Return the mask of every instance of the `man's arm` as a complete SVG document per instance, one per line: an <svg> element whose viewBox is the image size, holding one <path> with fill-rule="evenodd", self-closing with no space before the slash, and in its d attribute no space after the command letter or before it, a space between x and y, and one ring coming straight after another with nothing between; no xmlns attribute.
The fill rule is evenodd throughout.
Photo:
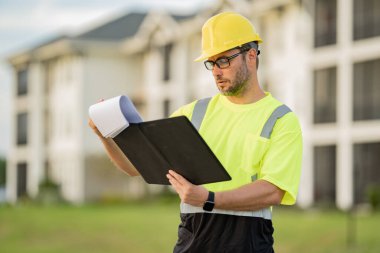
<svg viewBox="0 0 380 253"><path fill-rule="evenodd" d="M233 190L220 192L215 192L215 208L227 210L244 211L250 211L259 210L274 205L280 204L285 192L268 181L262 180L258 180L256 181ZM169 181L180 197L183 202L195 206L202 207L208 196L208 191L202 186L193 185L180 175L173 171L171 169L167 175Z"/></svg>
<svg viewBox="0 0 380 253"><path fill-rule="evenodd" d="M98 137L100 138L108 156L111 160L114 165L120 169L125 172L130 176L139 176L140 174L124 154L113 140L112 138L106 138L102 136L102 135L95 125L91 119L90 118L88 123Z"/></svg>
<svg viewBox="0 0 380 253"><path fill-rule="evenodd" d="M258 180L251 183L240 187L234 190L227 191L223 192L219 192L215 194L215 208L231 210L246 211L257 210L280 204L285 192L276 186L269 182L264 180Z"/></svg>

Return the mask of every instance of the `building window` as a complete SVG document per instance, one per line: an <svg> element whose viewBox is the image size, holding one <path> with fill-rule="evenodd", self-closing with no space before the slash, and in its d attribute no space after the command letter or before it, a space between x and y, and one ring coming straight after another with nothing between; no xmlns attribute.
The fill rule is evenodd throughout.
<svg viewBox="0 0 380 253"><path fill-rule="evenodd" d="M48 107L45 107L44 114L44 130L45 128L44 135L44 142L47 146L50 142L51 130L51 119Z"/></svg>
<svg viewBox="0 0 380 253"><path fill-rule="evenodd" d="M6 161L4 160L0 157L0 188L1 188L6 185Z"/></svg>
<svg viewBox="0 0 380 253"><path fill-rule="evenodd" d="M170 116L170 105L171 103L169 99L165 99L163 102L163 109L164 117L166 118Z"/></svg>
<svg viewBox="0 0 380 253"><path fill-rule="evenodd" d="M354 73L353 96L354 101L353 106L353 118L355 121L362 120L367 120L380 119L380 64L380 59L376 59L378 60L373 60L354 64Z"/></svg>
<svg viewBox="0 0 380 253"><path fill-rule="evenodd" d="M28 129L28 114L26 113L19 113L17 116L17 143L18 145L22 145L27 144L28 134L27 127Z"/></svg>
<svg viewBox="0 0 380 253"><path fill-rule="evenodd" d="M314 90L313 94L314 108L314 112L313 119L314 123L331 123L336 122L336 98L337 96L336 91L337 87L336 72L336 66L331 68L316 70L314 73Z"/></svg>
<svg viewBox="0 0 380 253"><path fill-rule="evenodd" d="M314 188L314 200L316 204L335 204L336 194L336 145L330 145L328 146L318 146L314 147L314 181L315 179Z"/></svg>
<svg viewBox="0 0 380 253"><path fill-rule="evenodd" d="M170 43L170 44L165 45L162 49L163 61L163 80L166 81L170 80L170 71L171 59L171 55L173 46L174 45Z"/></svg>
<svg viewBox="0 0 380 253"><path fill-rule="evenodd" d="M337 0L316 0L315 3L314 29L314 47L318 47L335 44L337 35L336 36L337 26Z"/></svg>
<svg viewBox="0 0 380 253"><path fill-rule="evenodd" d="M354 22L353 27L353 32L354 40L356 40L378 36L380 35L380 0L354 0L353 17L354 17L353 22Z"/></svg>
<svg viewBox="0 0 380 253"><path fill-rule="evenodd" d="M17 71L17 95L20 96L22 95L26 95L28 90L28 69L27 68Z"/></svg>
<svg viewBox="0 0 380 253"><path fill-rule="evenodd" d="M53 79L54 75L54 62L53 60L49 60L49 61L44 62L44 74L45 74L44 78L44 82L45 94L48 95L52 89L54 81Z"/></svg>
<svg viewBox="0 0 380 253"><path fill-rule="evenodd" d="M368 202L368 198L369 190L373 187L380 188L380 142L370 143L354 144L354 176L353 174L354 181L354 204Z"/></svg>
<svg viewBox="0 0 380 253"><path fill-rule="evenodd" d="M18 163L17 166L17 197L23 197L27 195L27 163Z"/></svg>

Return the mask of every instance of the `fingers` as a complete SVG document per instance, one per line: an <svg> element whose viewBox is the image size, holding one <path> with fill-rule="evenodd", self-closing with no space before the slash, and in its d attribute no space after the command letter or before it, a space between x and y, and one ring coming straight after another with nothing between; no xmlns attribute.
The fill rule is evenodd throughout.
<svg viewBox="0 0 380 253"><path fill-rule="evenodd" d="M88 123L90 127L94 129L97 128L95 124L94 123L91 118L89 118ZM105 99L101 98L96 102L99 103L105 101L103 100Z"/></svg>
<svg viewBox="0 0 380 253"><path fill-rule="evenodd" d="M88 120L88 124L98 136L103 137L95 124L90 117ZM97 101L97 103L99 103L105 100L102 98Z"/></svg>
<svg viewBox="0 0 380 253"><path fill-rule="evenodd" d="M179 184L184 185L189 184L189 183L184 177L172 170L169 170L169 175L175 179L175 180L179 182Z"/></svg>
<svg viewBox="0 0 380 253"><path fill-rule="evenodd" d="M192 184L184 178L184 177L177 173L172 170L169 170L167 176L171 185L172 185L174 189L179 195L179 196L184 203L190 204L196 206L202 206L208 195L208 192L204 187L200 186L196 186Z"/></svg>
<svg viewBox="0 0 380 253"><path fill-rule="evenodd" d="M88 120L88 124L93 130L97 131L98 130L96 125L95 124L90 117Z"/></svg>
<svg viewBox="0 0 380 253"><path fill-rule="evenodd" d="M88 120L88 123L91 128L95 128L96 127L94 123L90 117Z"/></svg>
<svg viewBox="0 0 380 253"><path fill-rule="evenodd" d="M178 193L180 193L181 186L182 186L180 182L177 179L177 178L172 175L173 171L169 171L168 175L167 173L167 178L168 178L170 183L174 188L177 192Z"/></svg>
<svg viewBox="0 0 380 253"><path fill-rule="evenodd" d="M187 188L189 188L185 186L189 186L189 182L179 174L173 171L174 170L169 170L167 176L167 177L169 180L169 182L177 193L180 195L181 199L183 198L184 192L186 192Z"/></svg>
<svg viewBox="0 0 380 253"><path fill-rule="evenodd" d="M100 137L103 138L103 137L99 130L94 123L90 117L88 120L88 124L90 127L95 133L96 134Z"/></svg>

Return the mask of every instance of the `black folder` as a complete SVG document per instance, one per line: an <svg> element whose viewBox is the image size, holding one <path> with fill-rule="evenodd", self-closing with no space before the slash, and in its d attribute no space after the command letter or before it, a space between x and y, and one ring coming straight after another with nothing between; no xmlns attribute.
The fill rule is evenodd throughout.
<svg viewBox="0 0 380 253"><path fill-rule="evenodd" d="M170 168L180 174L190 182L196 185L231 180L231 177L188 119L184 116L179 116L166 119L136 123L131 123L129 126L113 139L122 151L140 173L143 178L147 183L152 184L168 185L170 184L166 176Z"/></svg>

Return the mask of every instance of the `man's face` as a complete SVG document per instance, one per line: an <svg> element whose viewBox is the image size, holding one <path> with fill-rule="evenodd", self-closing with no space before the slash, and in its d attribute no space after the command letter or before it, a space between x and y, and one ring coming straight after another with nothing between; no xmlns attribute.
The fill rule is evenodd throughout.
<svg viewBox="0 0 380 253"><path fill-rule="evenodd" d="M229 60L230 66L220 69L216 64L213 69L212 73L216 82L217 87L222 94L226 96L237 96L243 94L250 78L251 74L248 69L243 54L241 54L236 57ZM236 49L235 49L225 52L224 52L209 58L208 60L215 61L219 59L224 57L228 57L235 54L240 51Z"/></svg>

